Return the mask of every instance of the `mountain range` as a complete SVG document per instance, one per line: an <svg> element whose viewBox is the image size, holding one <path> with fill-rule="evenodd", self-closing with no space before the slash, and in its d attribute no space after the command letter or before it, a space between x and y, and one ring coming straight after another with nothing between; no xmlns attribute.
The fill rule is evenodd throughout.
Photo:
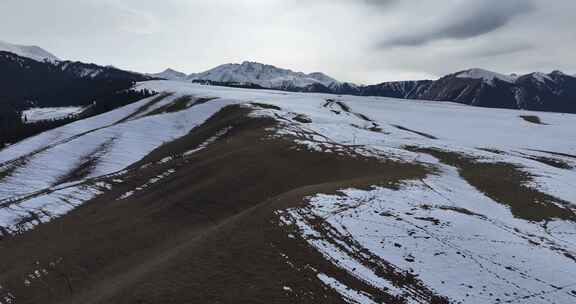
<svg viewBox="0 0 576 304"><path fill-rule="evenodd" d="M245 62L240 64L225 64L204 72L186 75L182 73L156 74L154 76L165 79L187 81L226 86L271 89L299 92L307 92L330 93L342 95L376 96L439 101L450 101L475 106L543 111L576 113L576 77L557 71L547 74L537 72L524 75L506 75L478 68L462 71L448 75L437 80L426 80L386 82L374 85L360 85L339 81L322 73L305 74L254 62Z"/></svg>
<svg viewBox="0 0 576 304"><path fill-rule="evenodd" d="M442 101L443 100L456 102L474 106L558 112L576 113L576 78L558 71L547 74L541 73L533 73L517 76L507 76L480 69L473 69L446 76L436 81L421 84L416 90L409 93L405 98Z"/></svg>
<svg viewBox="0 0 576 304"><path fill-rule="evenodd" d="M547 74L538 72L522 75L506 75L478 68L462 71L445 76L437 80L425 80L388 82L372 85L362 85L339 81L321 72L305 73L249 61L238 64L224 64L203 72L188 74L171 69L167 69L160 73L146 74L124 71L115 68L77 62L61 61L55 55L36 46L22 46L0 42L0 51L4 52L1 78L16 83L21 83L22 76L41 87L54 87L53 83L47 84L46 80L71 77L77 80L105 80L109 82L127 81L134 82L156 78L225 86L282 90L296 92L306 92L329 93L341 95L376 96L439 101L450 101L474 106L558 112L576 113L576 77L557 71ZM40 66L62 75L46 77ZM20 60L20 67L5 68L16 60ZM11 96L11 92L4 92L0 98L6 99ZM41 100L32 93L26 99ZM52 105L53 101L43 102L39 104ZM63 89L80 87L75 84ZM61 98L61 102L66 103L67 98ZM18 55L10 59L8 54ZM58 93L63 90L51 90Z"/></svg>

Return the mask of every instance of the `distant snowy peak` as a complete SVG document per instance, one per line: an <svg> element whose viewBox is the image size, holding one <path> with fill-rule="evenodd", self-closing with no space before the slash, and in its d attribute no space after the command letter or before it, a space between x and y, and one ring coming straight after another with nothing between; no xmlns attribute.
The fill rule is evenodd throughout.
<svg viewBox="0 0 576 304"><path fill-rule="evenodd" d="M187 75L184 73L183 73L169 68L160 73L148 74L148 75L153 77L158 78L169 80L182 80L186 79Z"/></svg>
<svg viewBox="0 0 576 304"><path fill-rule="evenodd" d="M512 84L516 84L520 82L530 81L537 84L545 84L551 82L555 82L566 77L575 77L557 70L550 73L535 72L522 75L513 74L507 75L487 70L477 68L458 72L446 77L454 77L464 79L480 79L490 85L494 85L494 79Z"/></svg>
<svg viewBox="0 0 576 304"><path fill-rule="evenodd" d="M334 79L324 74L319 72L307 74L260 63L247 61L240 64L225 64L204 72L196 74L192 74L188 76L188 80L198 80L225 83L254 84L266 88L282 89L289 88L304 88L320 84L326 87L329 87L339 82Z"/></svg>
<svg viewBox="0 0 576 304"><path fill-rule="evenodd" d="M18 45L0 41L0 51L3 51L13 53L19 56L25 57L41 62L47 61L50 62L55 62L59 61L59 58L45 50L37 46L28 46Z"/></svg>
<svg viewBox="0 0 576 304"><path fill-rule="evenodd" d="M473 79L478 79L482 80L487 83L492 85L495 79L506 82L513 83L516 81L517 77L513 75L506 75L478 68L474 68L456 73L454 76L458 78Z"/></svg>
<svg viewBox="0 0 576 304"><path fill-rule="evenodd" d="M307 75L309 77L317 80L323 84L328 85L337 84L340 82L333 78L323 73L319 72L315 72Z"/></svg>

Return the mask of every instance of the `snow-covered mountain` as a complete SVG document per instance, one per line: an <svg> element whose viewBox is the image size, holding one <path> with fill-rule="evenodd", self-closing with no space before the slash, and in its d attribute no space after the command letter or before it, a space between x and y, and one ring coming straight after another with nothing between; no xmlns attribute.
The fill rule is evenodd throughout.
<svg viewBox="0 0 576 304"><path fill-rule="evenodd" d="M458 78L471 79L479 79L489 84L493 84L495 79L511 83L515 83L517 76L506 75L478 68L469 69L469 70L462 71L453 75Z"/></svg>
<svg viewBox="0 0 576 304"><path fill-rule="evenodd" d="M106 113L54 129L0 150L0 233L2 237L0 302L14 303L130 303L253 303L255 299L276 303L358 303L470 304L485 303L574 303L576 263L576 193L573 185L576 178L576 115L467 107L455 104L376 97L345 96L213 87L178 81L146 81L137 87L161 93Z"/></svg>
<svg viewBox="0 0 576 304"><path fill-rule="evenodd" d="M146 74L152 77L157 78L169 80L184 80L186 79L188 75L184 73L183 73L169 68L160 73Z"/></svg>
<svg viewBox="0 0 576 304"><path fill-rule="evenodd" d="M328 88L338 83L336 80L322 73L318 72L307 74L260 63L247 61L240 64L224 64L204 72L189 75L188 80L199 82L203 81L223 84L242 85L256 85L265 88L287 90L301 90L305 91L312 87L319 85Z"/></svg>
<svg viewBox="0 0 576 304"><path fill-rule="evenodd" d="M441 101L450 101L475 106L559 112L576 113L576 78L558 71L547 74L538 72L522 75L507 75L476 68L451 74L434 81L426 80L412 81L387 82L376 85L350 87L342 90L334 90L333 93L369 96L379 96Z"/></svg>
<svg viewBox="0 0 576 304"><path fill-rule="evenodd" d="M557 71L548 74L536 72L524 75L513 75L509 76L479 69L467 70L446 76L427 85L416 94L405 97L432 100L441 100L452 101L475 106L561 112L576 113L576 78Z"/></svg>
<svg viewBox="0 0 576 304"><path fill-rule="evenodd" d="M10 52L20 56L29 58L41 62L46 61L51 62L55 62L59 61L59 58L47 51L37 46L30 46L18 45L0 41L0 51Z"/></svg>

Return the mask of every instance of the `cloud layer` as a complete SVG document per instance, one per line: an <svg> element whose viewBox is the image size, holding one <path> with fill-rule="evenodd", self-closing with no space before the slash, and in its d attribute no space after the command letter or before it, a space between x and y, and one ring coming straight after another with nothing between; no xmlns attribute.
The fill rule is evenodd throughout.
<svg viewBox="0 0 576 304"><path fill-rule="evenodd" d="M439 12L436 19L432 20L431 24L425 24L419 29L383 42L382 47L393 46L419 46L439 40L446 39L462 40L476 37L491 33L506 26L516 17L527 13L533 10L533 6L531 0L490 0L476 1L459 1L452 6L446 8L445 12Z"/></svg>
<svg viewBox="0 0 576 304"><path fill-rule="evenodd" d="M573 13L576 9L576 0L398 0L236 0L232 5L230 0L61 0L57 1L3 0L0 4L0 15L3 25L0 29L0 40L16 43L39 45L63 58L109 64L136 71L155 72L170 67L189 73L201 71L222 63L247 60L258 61L307 72L322 71L342 80L369 83L390 80L418 78L435 78L447 73L472 67L482 67L504 73L561 70L576 74L576 34Z"/></svg>

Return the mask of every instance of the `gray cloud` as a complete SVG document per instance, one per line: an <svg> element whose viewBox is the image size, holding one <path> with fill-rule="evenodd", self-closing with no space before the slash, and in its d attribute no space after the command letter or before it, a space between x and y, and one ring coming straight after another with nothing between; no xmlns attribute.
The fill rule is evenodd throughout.
<svg viewBox="0 0 576 304"><path fill-rule="evenodd" d="M425 24L423 28L407 34L391 38L381 43L379 47L402 46L421 46L437 40L450 39L459 40L473 38L493 32L507 25L517 16L530 12L534 8L530 0L508 0L504 1L496 0L488 0L476 1L461 1L455 5L447 8L448 12L444 15L440 14L438 19L433 21L433 24Z"/></svg>
<svg viewBox="0 0 576 304"><path fill-rule="evenodd" d="M534 49L535 47L534 45L525 43L519 44L513 44L509 45L505 44L499 45L491 45L483 48L479 48L467 53L468 56L479 57L496 57L500 56L520 53Z"/></svg>
<svg viewBox="0 0 576 304"><path fill-rule="evenodd" d="M571 74L576 73L576 23L573 16L576 6L575 0L261 0L235 0L232 6L230 0L65 0L49 1L27 0L0 0L0 40L14 43L39 45L61 58L91 62L144 72L157 72L169 67L189 73L205 70L219 64L247 60L258 61L305 72L321 71L341 80L363 83L375 83L390 80L430 78L472 67L491 69L502 73L561 70Z"/></svg>
<svg viewBox="0 0 576 304"><path fill-rule="evenodd" d="M359 3L376 6L388 6L392 4L395 4L399 2L399 0L340 0L342 1L346 1L350 2Z"/></svg>
<svg viewBox="0 0 576 304"><path fill-rule="evenodd" d="M327 3L341 3L355 5L363 5L378 6L382 7L387 6L401 2L401 0L311 0L291 0L300 5L316 5L320 4L324 5Z"/></svg>

